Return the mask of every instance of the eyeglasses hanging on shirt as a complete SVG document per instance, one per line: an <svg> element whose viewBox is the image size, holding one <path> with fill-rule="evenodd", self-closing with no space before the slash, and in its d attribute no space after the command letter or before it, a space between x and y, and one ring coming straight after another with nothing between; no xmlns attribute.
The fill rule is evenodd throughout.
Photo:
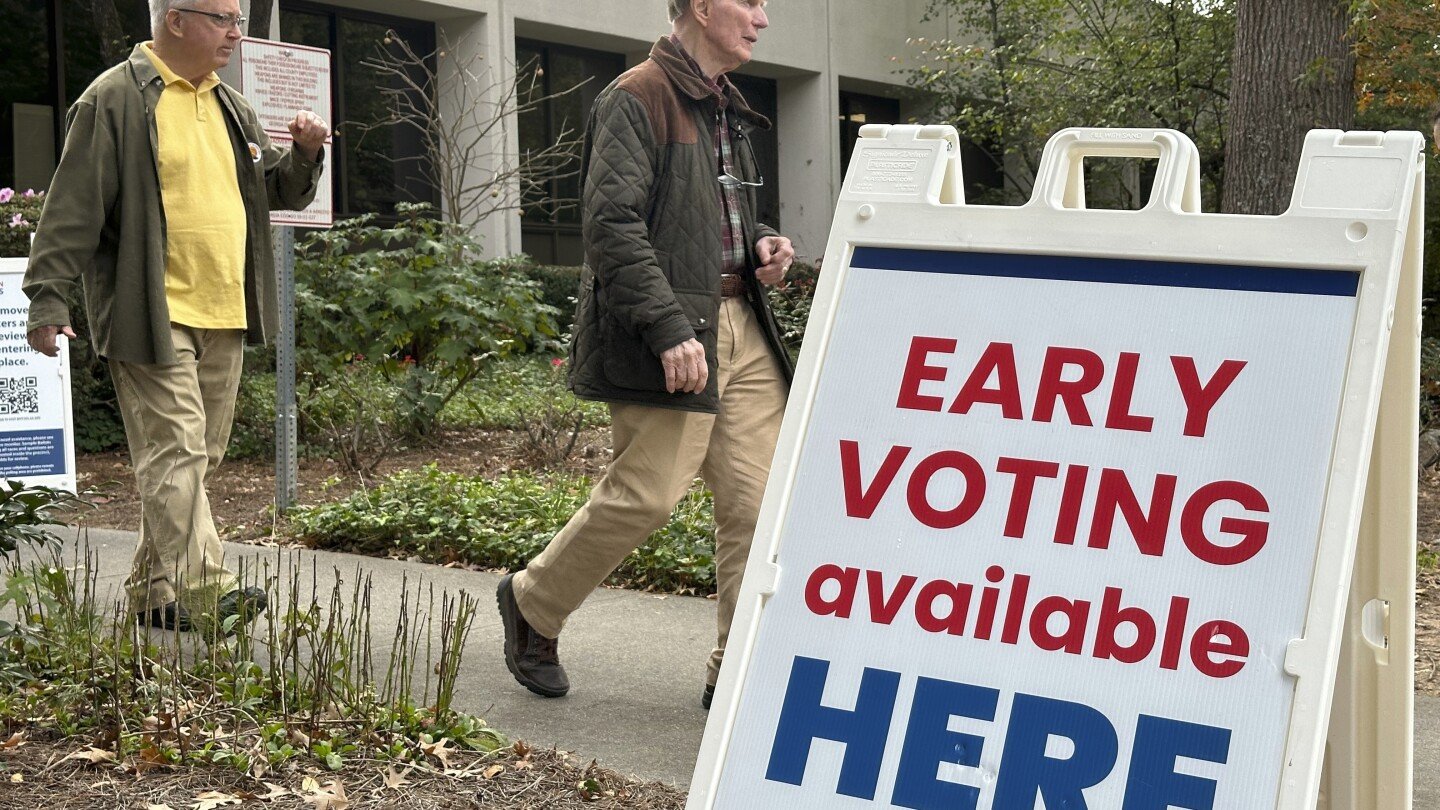
<svg viewBox="0 0 1440 810"><path fill-rule="evenodd" d="M763 175L757 175L756 181L747 181L733 175L722 163L717 179L724 188L755 187L762 187L764 183ZM733 130L734 134L732 141L737 140L744 142L750 158L750 165L758 169L758 162L749 138L739 131Z"/></svg>

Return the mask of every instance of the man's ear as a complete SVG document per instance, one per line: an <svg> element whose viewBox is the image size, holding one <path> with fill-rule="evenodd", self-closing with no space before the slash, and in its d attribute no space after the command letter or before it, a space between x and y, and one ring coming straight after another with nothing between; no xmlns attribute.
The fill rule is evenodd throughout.
<svg viewBox="0 0 1440 810"><path fill-rule="evenodd" d="M702 27L707 26L710 18L711 4L712 0L692 0L691 9L691 13L694 18Z"/></svg>

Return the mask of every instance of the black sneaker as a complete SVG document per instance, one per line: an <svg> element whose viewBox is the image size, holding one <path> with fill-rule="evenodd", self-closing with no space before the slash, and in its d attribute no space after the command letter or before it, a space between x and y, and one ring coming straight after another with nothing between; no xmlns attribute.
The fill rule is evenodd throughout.
<svg viewBox="0 0 1440 810"><path fill-rule="evenodd" d="M191 631L193 628L188 611L173 601L162 606L146 610L137 611L135 615L138 624L160 629L185 632Z"/></svg>
<svg viewBox="0 0 1440 810"><path fill-rule="evenodd" d="M706 684L702 692L701 701L702 708L708 712L711 708L715 691L715 684Z"/></svg>
<svg viewBox="0 0 1440 810"><path fill-rule="evenodd" d="M497 588L497 600L505 634L504 655L507 667L518 682L532 692L545 697L560 697L567 694L570 686L566 672L558 659L558 639L547 638L534 630L523 617L514 596L512 584L514 573L503 577Z"/></svg>
<svg viewBox="0 0 1440 810"><path fill-rule="evenodd" d="M251 586L230 591L220 597L216 605L216 621L224 635L231 635L238 631L240 625L247 624L266 609L268 605L268 597L262 588ZM239 616L237 620L227 629L226 625L229 618Z"/></svg>

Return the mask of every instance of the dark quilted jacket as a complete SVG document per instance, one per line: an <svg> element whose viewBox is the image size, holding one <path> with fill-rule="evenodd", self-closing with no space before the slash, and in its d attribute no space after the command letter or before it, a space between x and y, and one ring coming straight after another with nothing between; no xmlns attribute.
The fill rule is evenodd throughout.
<svg viewBox="0 0 1440 810"><path fill-rule="evenodd" d="M713 139L718 100L667 37L653 47L649 59L620 76L598 96L589 116L582 155L583 234L587 252L570 355L572 391L583 398L614 402L630 402L709 413L717 411L716 318L720 303L721 201ZM693 337L704 346L710 369L709 387L697 394L666 393L660 353ZM770 128L770 121L750 109L738 92L729 86L728 109L738 175L750 179L758 176L752 150L739 145L750 127ZM749 299L788 382L792 372L767 296L749 272ZM776 234L772 228L755 222L753 188L742 194L744 243L752 247L759 238Z"/></svg>

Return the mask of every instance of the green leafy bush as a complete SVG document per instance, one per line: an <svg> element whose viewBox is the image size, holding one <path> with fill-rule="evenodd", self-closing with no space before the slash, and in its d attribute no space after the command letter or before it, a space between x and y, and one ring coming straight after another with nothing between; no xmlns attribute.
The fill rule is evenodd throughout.
<svg viewBox="0 0 1440 810"><path fill-rule="evenodd" d="M291 514L291 530L315 547L413 557L439 562L460 562L510 569L521 568L546 545L588 497L591 481L586 477L558 475L544 476L515 472L489 479L444 472L433 466L394 474L374 487L337 502L301 508ZM712 499L708 492L694 490L681 502L670 522L625 560L609 579L610 584L665 592L714 593Z"/></svg>
<svg viewBox="0 0 1440 810"><path fill-rule="evenodd" d="M569 266L528 264L523 268L526 275L538 284L544 302L556 310L557 324L561 333L568 333L572 330L581 268L577 266Z"/></svg>
<svg viewBox="0 0 1440 810"><path fill-rule="evenodd" d="M398 204L399 223L386 229L376 225L370 215L339 223L331 230L313 232L297 250L297 322L305 325L298 335L297 361L307 374L305 397L330 395L346 401L348 422L312 425L326 431L346 462L355 467L370 466L400 439L430 435L444 406L471 382L492 359L552 346L557 336L553 308L541 302L539 285L527 277L519 260L480 261L479 247L462 227L431 218L427 206ZM378 404L354 395L348 384L357 369L374 370L391 388ZM367 464L345 448L365 447L373 461Z"/></svg>
<svg viewBox="0 0 1440 810"><path fill-rule="evenodd" d="M773 311L779 324L782 338L793 356L797 355L803 339L819 277L819 270L817 266L802 262L794 262L783 283L771 289L770 297Z"/></svg>
<svg viewBox="0 0 1440 810"><path fill-rule="evenodd" d="M1421 340L1419 421L1422 429L1432 428L1440 417L1440 339L1426 335Z"/></svg>
<svg viewBox="0 0 1440 810"><path fill-rule="evenodd" d="M577 399L568 389L566 379L568 368L562 358L542 355L525 355L498 360L479 375L472 385L454 399L441 414L441 421L448 426L493 429L523 430L532 422L536 414L544 413L547 409L578 410L588 425L608 425L609 411L605 404Z"/></svg>

